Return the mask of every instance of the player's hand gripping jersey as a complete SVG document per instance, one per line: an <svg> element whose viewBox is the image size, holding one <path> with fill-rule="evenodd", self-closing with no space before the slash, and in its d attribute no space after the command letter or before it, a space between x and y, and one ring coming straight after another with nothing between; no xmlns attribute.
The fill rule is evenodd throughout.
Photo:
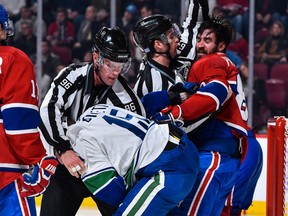
<svg viewBox="0 0 288 216"><path fill-rule="evenodd" d="M40 121L40 117L38 111L38 92L35 77L33 64L23 52L10 46L1 46L0 51L0 106L1 110L0 115L0 144L1 148L0 155L0 190L7 185L19 177L30 168L28 167L40 161L45 155L45 150L41 142L37 127ZM22 61L23 57L27 59L28 64ZM19 90L20 87L22 91Z"/></svg>
<svg viewBox="0 0 288 216"><path fill-rule="evenodd" d="M82 179L87 187L97 198L110 205L117 206L122 203L119 209L117 210L116 215L126 215L129 213L132 215L157 215L166 213L174 207L188 194L192 187L199 169L199 160L198 152L195 147L183 132L175 127L167 124L158 125L141 116L123 109L107 105L98 104L88 109L79 119L76 123L68 128L67 135L71 140L73 148L85 162L87 168L86 172L82 174ZM156 204L160 209L154 209Z"/></svg>

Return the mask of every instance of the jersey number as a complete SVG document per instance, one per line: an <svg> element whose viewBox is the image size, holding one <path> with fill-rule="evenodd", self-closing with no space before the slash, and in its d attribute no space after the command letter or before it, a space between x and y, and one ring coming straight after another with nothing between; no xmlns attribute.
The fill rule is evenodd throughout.
<svg viewBox="0 0 288 216"><path fill-rule="evenodd" d="M31 96L34 98L38 98L38 87L37 82L36 84L34 80L31 80L32 90Z"/></svg>
<svg viewBox="0 0 288 216"><path fill-rule="evenodd" d="M133 133L140 138L143 139L148 128L148 123L147 121L143 119L143 120L136 118L131 115L127 114L125 117L121 116L117 116L117 110L112 109L110 115L111 116L105 115L104 114L103 118L106 122L110 124L114 124L118 125L118 126L126 129ZM144 131L139 128L143 128L146 130Z"/></svg>

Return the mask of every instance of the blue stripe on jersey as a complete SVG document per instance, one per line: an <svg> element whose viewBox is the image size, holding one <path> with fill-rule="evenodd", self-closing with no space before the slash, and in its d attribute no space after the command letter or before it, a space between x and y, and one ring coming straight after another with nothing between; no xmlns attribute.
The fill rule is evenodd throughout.
<svg viewBox="0 0 288 216"><path fill-rule="evenodd" d="M237 84L232 84L230 83L231 88L235 95L237 95L239 93L237 89Z"/></svg>
<svg viewBox="0 0 288 216"><path fill-rule="evenodd" d="M94 194L95 197L110 205L115 206L119 206L123 200L126 194L126 189L125 182L122 176L118 176L111 179L108 184L105 184L103 188L102 186L101 189L95 193Z"/></svg>
<svg viewBox="0 0 288 216"><path fill-rule="evenodd" d="M86 181L88 179L92 176L96 175L101 172L109 170L114 170L114 167L108 167L104 168L100 170L95 171L95 172L88 173L88 174L83 176L82 179L82 181Z"/></svg>
<svg viewBox="0 0 288 216"><path fill-rule="evenodd" d="M227 90L226 86L222 83L218 82L211 82L206 85L202 87L197 91L206 93L205 92L215 95L215 97L219 100L219 104L222 104L226 98L228 93Z"/></svg>
<svg viewBox="0 0 288 216"><path fill-rule="evenodd" d="M118 119L111 116L103 116L103 118L107 123L111 124L115 124L121 127L125 128L131 132L135 134L135 135L143 140L145 136L145 132L140 129L136 126L132 124L129 122L123 121L122 119Z"/></svg>
<svg viewBox="0 0 288 216"><path fill-rule="evenodd" d="M144 124L144 122L139 120L137 123L142 126L145 130L148 130L148 126L149 122L148 120L144 120L145 122Z"/></svg>
<svg viewBox="0 0 288 216"><path fill-rule="evenodd" d="M38 110L26 107L10 107L8 108L3 110L2 112L5 130L19 130L36 129L38 126L40 122L40 116Z"/></svg>
<svg viewBox="0 0 288 216"><path fill-rule="evenodd" d="M22 173L28 171L28 167L27 169L23 168L14 168L0 167L0 171L3 172L11 172Z"/></svg>

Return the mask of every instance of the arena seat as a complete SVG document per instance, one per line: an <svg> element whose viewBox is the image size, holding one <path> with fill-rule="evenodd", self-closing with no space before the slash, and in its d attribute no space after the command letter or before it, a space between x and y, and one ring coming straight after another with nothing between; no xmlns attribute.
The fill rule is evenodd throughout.
<svg viewBox="0 0 288 216"><path fill-rule="evenodd" d="M71 63L72 63L72 52L71 48L66 47L62 47L54 46L52 47L51 48L51 52L52 52L59 56L61 63L65 64L63 65L67 65Z"/></svg>
<svg viewBox="0 0 288 216"><path fill-rule="evenodd" d="M267 104L269 109L272 111L273 115L284 115L287 106L286 105L286 99L285 82L284 80L276 79L271 79L273 78L266 80L267 100Z"/></svg>
<svg viewBox="0 0 288 216"><path fill-rule="evenodd" d="M265 81L268 79L268 65L264 63L255 63L254 66L254 76L256 76L261 79Z"/></svg>
<svg viewBox="0 0 288 216"><path fill-rule="evenodd" d="M272 66L270 73L270 78L275 79L279 79L284 81L285 85L286 97L286 104L288 104L288 64L286 63L284 64L276 64Z"/></svg>

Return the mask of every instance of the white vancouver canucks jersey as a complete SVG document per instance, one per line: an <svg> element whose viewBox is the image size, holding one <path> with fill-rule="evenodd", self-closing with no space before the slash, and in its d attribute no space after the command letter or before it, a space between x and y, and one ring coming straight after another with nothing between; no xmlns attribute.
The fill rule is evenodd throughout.
<svg viewBox="0 0 288 216"><path fill-rule="evenodd" d="M141 168L152 162L158 157L165 147L167 143L169 135L169 130L167 124L158 125L135 113L110 105L99 104L89 108L85 113L84 112L76 123L68 128L67 135L70 139L74 150L78 153L80 157L84 159L87 170L82 176L82 178L93 173L94 174L103 170L111 169L115 169L120 176L124 176L131 167L134 174Z"/></svg>

